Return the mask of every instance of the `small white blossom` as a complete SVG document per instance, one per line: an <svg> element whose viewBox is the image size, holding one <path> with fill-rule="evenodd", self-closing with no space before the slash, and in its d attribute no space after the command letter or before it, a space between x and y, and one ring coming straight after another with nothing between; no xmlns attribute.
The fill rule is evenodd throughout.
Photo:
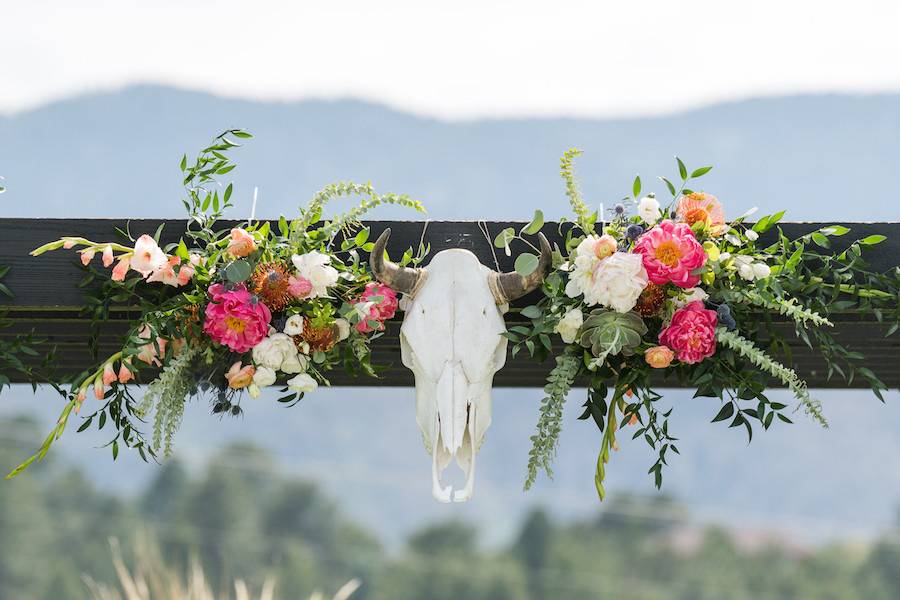
<svg viewBox="0 0 900 600"><path fill-rule="evenodd" d="M334 321L338 331L338 341L342 341L348 338L350 334L350 330L351 326L348 320L341 318L339 318Z"/></svg>
<svg viewBox="0 0 900 600"><path fill-rule="evenodd" d="M654 196L649 195L642 198L638 203L637 212L640 217L648 224L655 224L659 219L661 215L660 210L660 205Z"/></svg>
<svg viewBox="0 0 900 600"><path fill-rule="evenodd" d="M293 314L287 320L284 329L284 333L290 336L295 336L303 333L304 320L302 316L298 314Z"/></svg>
<svg viewBox="0 0 900 600"><path fill-rule="evenodd" d="M583 323L584 318L582 313L578 308L569 310L559 322L555 328L555 332L559 334L564 342L568 344L574 342L578 331Z"/></svg>
<svg viewBox="0 0 900 600"><path fill-rule="evenodd" d="M766 264L761 262L757 262L752 265L753 272L756 279L765 279L771 275L771 271L770 267Z"/></svg>
<svg viewBox="0 0 900 600"><path fill-rule="evenodd" d="M759 236L757 232L756 232L751 229L752 230L747 230L745 233L746 238L751 241L755 241L757 240Z"/></svg>
<svg viewBox="0 0 900 600"><path fill-rule="evenodd" d="M304 393L314 391L318 386L317 382L309 375L305 373L301 373L286 382L289 388L294 391Z"/></svg>
<svg viewBox="0 0 900 600"><path fill-rule="evenodd" d="M746 280L751 281L755 278L754 270L752 265L748 264L740 264L738 268L738 272L741 277Z"/></svg>
<svg viewBox="0 0 900 600"><path fill-rule="evenodd" d="M679 308L684 306L694 301L701 301L705 302L709 298L707 292L700 288L690 288L683 291L681 295L674 301L675 306Z"/></svg>

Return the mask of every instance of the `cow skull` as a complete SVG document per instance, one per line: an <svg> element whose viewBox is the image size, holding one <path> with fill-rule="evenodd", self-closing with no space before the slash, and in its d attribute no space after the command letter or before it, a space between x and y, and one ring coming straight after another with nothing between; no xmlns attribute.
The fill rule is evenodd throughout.
<svg viewBox="0 0 900 600"><path fill-rule="evenodd" d="M473 492L475 457L491 420L491 391L493 376L505 363L507 339L501 335L506 331L503 316L509 302L537 289L550 267L551 249L545 237L540 235L541 253L538 268L528 276L512 273L498 273L483 266L472 252L462 249L449 249L437 253L426 268L400 267L385 258L385 248L391 229L386 229L374 245L370 259L371 268L377 280L407 295L408 302L400 333L402 363L415 374L417 421L427 450L432 456L432 474L433 494L440 502L451 502L452 487L441 485L441 474L454 457L466 477L465 487L452 493L453 502L467 501Z"/></svg>

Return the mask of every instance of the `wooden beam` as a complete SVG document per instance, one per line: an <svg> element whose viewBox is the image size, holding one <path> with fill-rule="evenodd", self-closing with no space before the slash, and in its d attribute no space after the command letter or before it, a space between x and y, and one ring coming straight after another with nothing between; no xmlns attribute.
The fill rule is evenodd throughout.
<svg viewBox="0 0 900 600"><path fill-rule="evenodd" d="M84 298L77 285L83 275L75 254L61 250L35 258L27 254L35 247L66 235L79 235L96 241L117 240L116 227L124 225L122 220L85 219L0 219L0 266L10 266L11 270L4 281L16 295L12 301L1 301L10 311L14 326L0 331L0 337L33 330L59 348L58 365L62 372L77 372L91 364L87 349L88 323L77 316ZM485 265L511 271L514 257L522 248L514 246L512 258L492 246L493 237L506 227L522 228L522 222L424 221L373 221L365 223L371 228L373 238L390 226L393 233L387 250L397 258L408 246L417 247L420 241L430 244L432 253L448 248L465 248L474 252ZM900 335L884 339L885 327L864 315L846 315L836 325L836 333L844 343L867 354L866 364L892 387L900 387ZM844 223L853 231L842 238L831 238L838 252L855 239L874 234L888 235L888 240L871 250L868 258L874 269L881 271L900 266L900 223ZM378 363L390 365L380 385L412 385L412 376L399 361L398 321L390 324L386 335L375 343ZM541 387L551 363L539 364L520 356L510 360L495 378L496 385L502 387ZM798 372L814 387L847 387L842 381L827 381L821 360L797 340L792 344ZM130 314L118 313L102 328L101 351L112 353L118 349L119 337L126 328ZM789 237L799 236L832 223L785 223L781 225ZM177 241L183 231L184 221L165 221L162 237L163 242ZM135 220L130 222L130 231L135 234L155 232L163 220ZM373 385L375 381L368 379L352 379L334 372L333 385ZM560 225L548 222L542 230L552 242L561 242ZM521 306L534 301L533 297L521 300ZM793 326L784 323L785 331L790 334ZM223 221L223 227L235 224Z"/></svg>

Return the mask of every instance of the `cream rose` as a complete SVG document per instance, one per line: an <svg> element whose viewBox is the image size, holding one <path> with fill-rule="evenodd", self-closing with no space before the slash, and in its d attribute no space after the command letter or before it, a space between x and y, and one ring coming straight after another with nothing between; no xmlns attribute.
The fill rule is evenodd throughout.
<svg viewBox="0 0 900 600"><path fill-rule="evenodd" d="M648 277L644 267L641 255L619 252L599 262L594 269L592 278L583 278L578 281L588 283L583 289L586 304L604 306L621 313L629 312L633 309L641 293L648 283Z"/></svg>
<svg viewBox="0 0 900 600"><path fill-rule="evenodd" d="M297 357L297 350L291 337L283 333L271 333L268 337L264 339L252 349L252 354L253 360L257 366L262 366L276 371L283 370L283 364L288 363Z"/></svg>
<svg viewBox="0 0 900 600"><path fill-rule="evenodd" d="M309 375L305 373L301 373L286 382L290 389L302 393L311 392L315 390L318 386L317 382Z"/></svg>

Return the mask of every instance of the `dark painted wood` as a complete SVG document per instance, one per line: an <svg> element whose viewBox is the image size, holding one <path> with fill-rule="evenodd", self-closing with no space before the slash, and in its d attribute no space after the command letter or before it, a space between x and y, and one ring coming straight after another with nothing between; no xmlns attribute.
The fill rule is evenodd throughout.
<svg viewBox="0 0 900 600"><path fill-rule="evenodd" d="M13 326L0 332L0 338L32 330L58 347L58 364L62 372L77 372L91 364L87 346L88 324L77 316L83 297L77 287L82 275L75 252L61 250L34 257L28 255L33 248L66 235L78 235L96 241L117 241L115 228L124 224L118 220L0 219L0 265L12 266L4 281L15 293L14 301L6 303L14 322ZM372 228L372 239L389 226L393 233L388 248L390 254L397 258L407 247L419 245L420 239L431 245L432 253L448 248L461 247L473 251L484 264L511 271L514 256L525 248L514 245L512 258L500 250L494 252L491 241L504 227L520 228L524 223L419 221L393 222L373 221L365 223ZM900 336L883 339L885 327L865 317L849 315L837 324L836 333L846 344L865 353L868 365L892 387L900 387ZM883 271L900 266L900 223L844 223L853 231L842 238L833 238L838 251L855 239L877 233L887 235L889 240L871 249L868 258L875 269ZM506 367L495 378L496 385L502 387L541 387L550 366L550 362L540 365L520 356L507 361ZM412 384L412 376L400 363L397 337L398 323L392 323L386 335L375 343L380 364L391 364L380 384L403 386ZM842 381L825 381L822 361L798 341L793 346L797 369L814 387L847 387ZM102 328L101 351L113 353L127 324L128 314L121 314ZM802 235L831 223L786 223L781 226L790 237ZM184 221L167 221L162 236L164 242L177 241L184 226ZM133 234L154 233L162 221L136 220L129 224ZM372 385L374 380L348 378L342 373L333 373L334 385ZM543 230L552 243L561 241L558 224L548 222Z"/></svg>

